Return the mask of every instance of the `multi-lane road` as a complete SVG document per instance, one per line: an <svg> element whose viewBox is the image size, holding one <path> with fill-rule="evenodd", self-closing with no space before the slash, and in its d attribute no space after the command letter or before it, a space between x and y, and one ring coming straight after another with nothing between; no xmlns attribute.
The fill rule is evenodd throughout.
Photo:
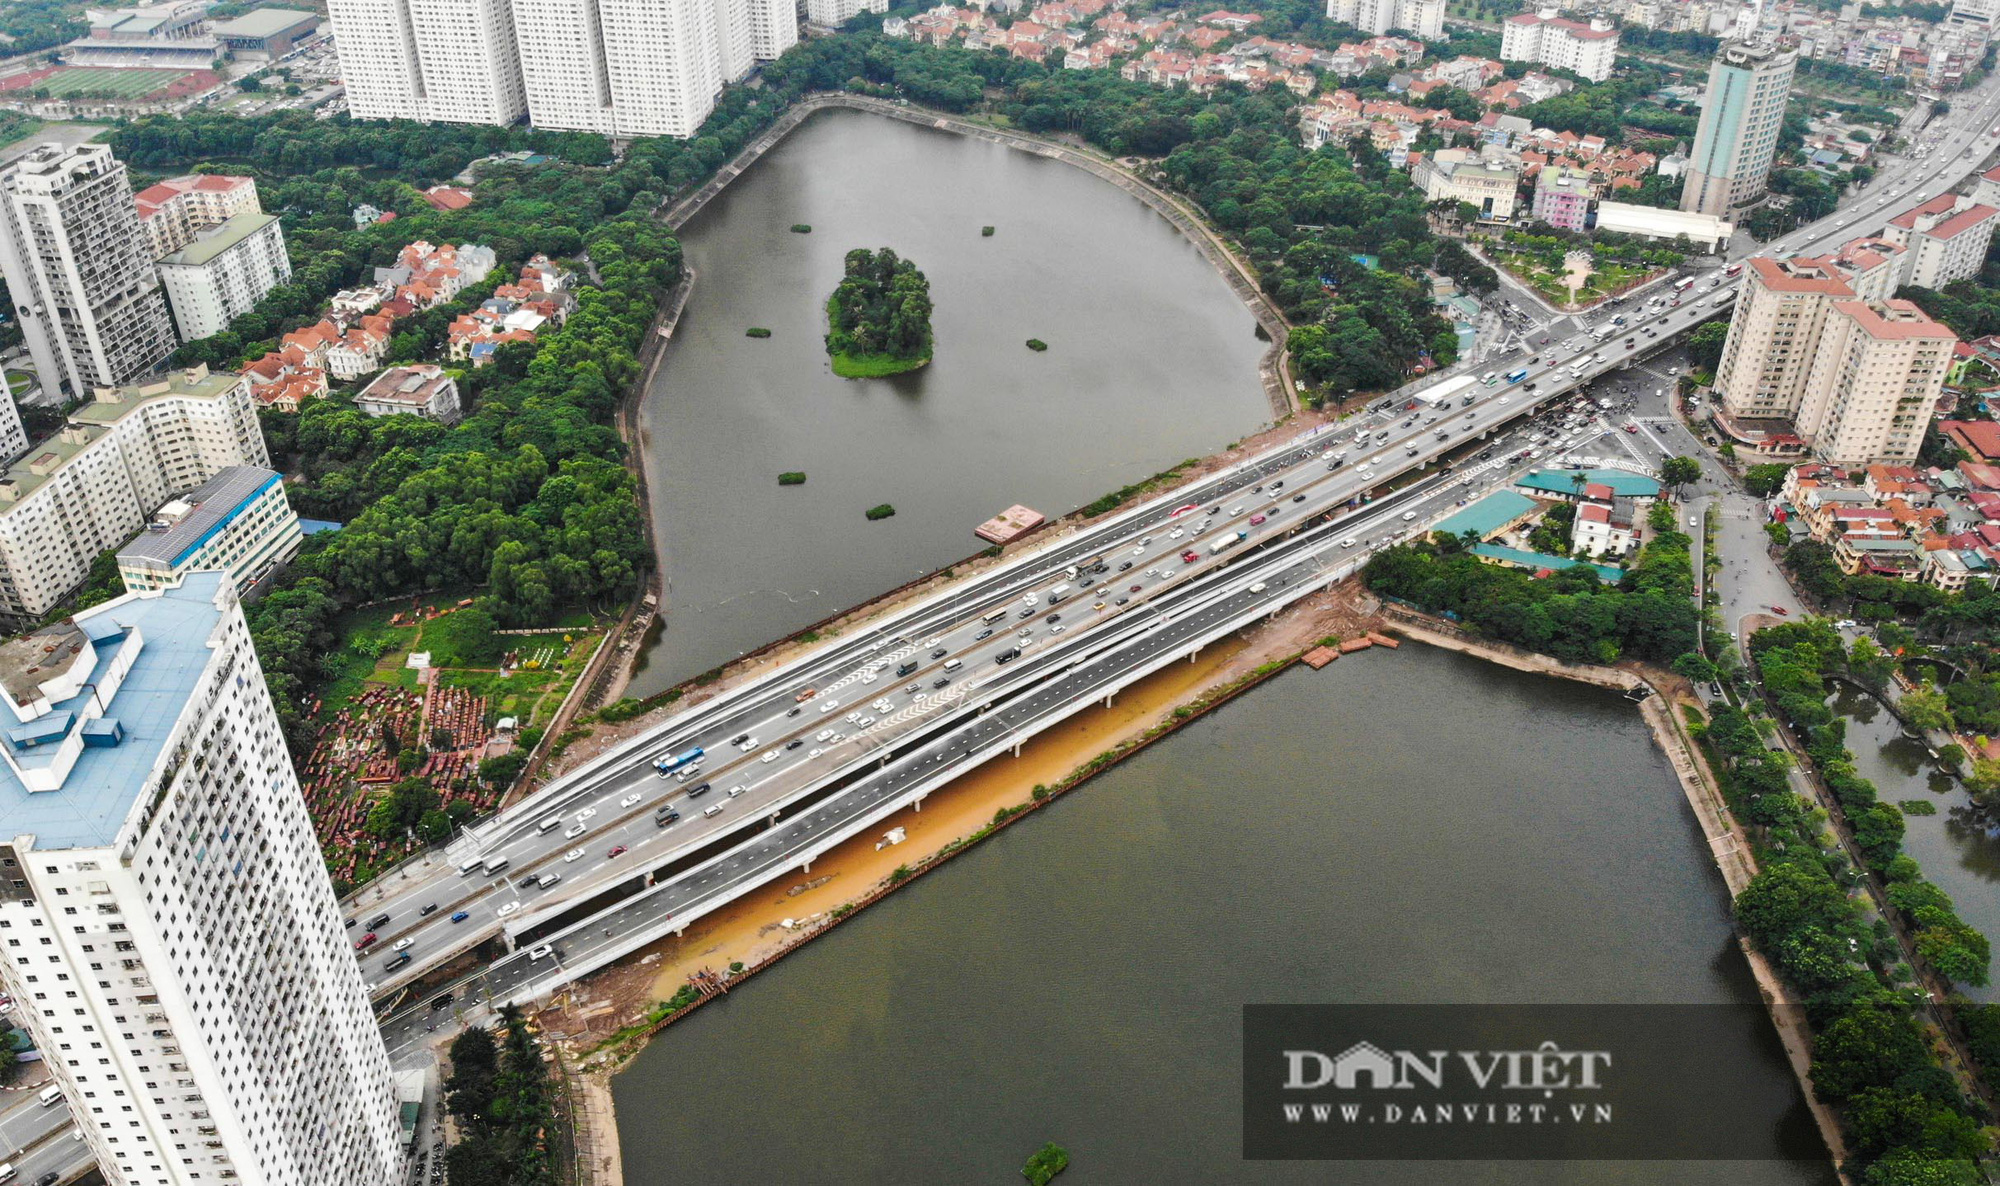
<svg viewBox="0 0 2000 1186"><path fill-rule="evenodd" d="M1424 398L1383 406L1076 533L892 615L683 714L536 795L454 846L452 860L418 868L353 902L354 934L378 936L362 959L368 979L386 994L496 934L554 940L548 953L515 952L456 983L494 1001L543 991L615 950L629 950L802 861L918 794L1125 681L1163 655L1180 654L1296 596L1310 575L1351 568L1374 545L1429 521L1440 481L1411 494L1361 502L1449 452L1490 466L1521 458L1522 446L1494 436L1536 406L1671 343L1700 320L1726 313L1739 281L1713 272L1685 293L1662 292L1619 310L1625 325L1598 324L1598 336L1530 334L1527 345L1442 408ZM1995 148L2000 93L1967 96L1922 159L1883 175L1844 211L1773 246L1783 255L1824 248L1877 229L1888 216L1959 181ZM699 773L683 781L657 775L655 758L702 748ZM392 1036L421 1033L429 1012L422 1004L388 1019ZM472 857L508 861L497 877L458 868ZM384 967L399 942L413 958L398 970ZM637 896L591 901L614 886Z"/></svg>
<svg viewBox="0 0 2000 1186"><path fill-rule="evenodd" d="M64 1102L43 1106L37 1090L28 1089L6 1095L7 1107L0 1114L0 1164L11 1165L15 1176L9 1181L17 1186L32 1186L50 1173L58 1174L58 1181L68 1181L91 1163L87 1145L75 1139L70 1110Z"/></svg>

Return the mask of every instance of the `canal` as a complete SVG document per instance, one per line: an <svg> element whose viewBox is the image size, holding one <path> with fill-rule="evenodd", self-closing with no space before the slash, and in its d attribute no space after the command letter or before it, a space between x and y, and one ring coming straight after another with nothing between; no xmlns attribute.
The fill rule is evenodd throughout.
<svg viewBox="0 0 2000 1186"><path fill-rule="evenodd" d="M1726 893L1677 783L1633 707L1618 697L1415 645L1275 678L892 897L661 1035L614 1084L628 1184L650 1186L721 1177L766 1183L1010 1183L1029 1152L1054 1139L1074 1157L1063 1182L1430 1183L1451 1182L1818 1183L1831 1180L1823 1162L1252 1163L1240 1160L1240 1007L1247 1002L1756 1002L1757 992L1731 934ZM1760 1023L1706 1050L1716 1082L1742 1086L1745 1114L1792 1156L1825 1157L1771 1028Z"/></svg>
<svg viewBox="0 0 2000 1186"><path fill-rule="evenodd" d="M1846 745L1855 756L1856 771L1873 782L1882 801L1900 803L1913 800L1932 804L1937 810L1932 816L1905 812L1904 851L1919 863L1925 877L1947 892L1962 920L1992 940L2000 937L2000 841L1973 812L1970 797L1956 779L1938 772L1924 742L1907 734L1896 717L1874 697L1842 683L1828 704L1847 724ZM1970 998L1989 1002L2000 1000L2000 992L1990 986L1962 989Z"/></svg>
<svg viewBox="0 0 2000 1186"><path fill-rule="evenodd" d="M1266 424L1271 415L1255 369L1264 349L1253 318L1211 266L1169 224L1135 198L1078 169L996 145L848 110L817 113L706 207L680 236L699 281L640 411L653 519L668 585L667 627L629 691L644 697L979 550L974 527L1015 502L1055 516L1190 457L1205 456ZM824 309L850 249L888 246L916 262L931 280L937 357L927 369L893 379L850 381L832 376L823 347ZM889 502L896 516L869 523L864 510ZM779 488L782 471L805 471L805 486ZM745 337L751 326L771 329L768 340ZM1027 338L1047 341L1046 353L1028 351Z"/></svg>

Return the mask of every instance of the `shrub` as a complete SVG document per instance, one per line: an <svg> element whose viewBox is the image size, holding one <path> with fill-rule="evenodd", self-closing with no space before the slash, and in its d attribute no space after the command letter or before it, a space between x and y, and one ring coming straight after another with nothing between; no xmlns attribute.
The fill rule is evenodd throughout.
<svg viewBox="0 0 2000 1186"><path fill-rule="evenodd" d="M1031 350L1037 352L1045 352L1048 348L1047 343L1037 338L1031 338L1026 341L1026 346Z"/></svg>
<svg viewBox="0 0 2000 1186"><path fill-rule="evenodd" d="M806 474L801 471L785 471L778 476L778 484L782 486L793 486L805 484Z"/></svg>
<svg viewBox="0 0 2000 1186"><path fill-rule="evenodd" d="M865 513L868 520L873 521L892 517L896 513L892 505L884 503L869 509Z"/></svg>
<svg viewBox="0 0 2000 1186"><path fill-rule="evenodd" d="M981 233L983 237L992 237L995 233L995 227L990 225L982 227Z"/></svg>
<svg viewBox="0 0 2000 1186"><path fill-rule="evenodd" d="M797 234L810 234L813 228L808 224L800 224L793 224L790 228L791 232Z"/></svg>
<svg viewBox="0 0 2000 1186"><path fill-rule="evenodd" d="M746 337L757 339L769 339L772 335L772 331L764 327L751 327L746 330Z"/></svg>

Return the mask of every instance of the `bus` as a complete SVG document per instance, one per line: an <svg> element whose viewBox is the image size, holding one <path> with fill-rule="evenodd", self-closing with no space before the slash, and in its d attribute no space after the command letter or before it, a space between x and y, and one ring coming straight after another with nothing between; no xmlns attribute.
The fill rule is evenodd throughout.
<svg viewBox="0 0 2000 1186"><path fill-rule="evenodd" d="M655 760L654 765L659 774L668 774L704 757L704 750L697 745L677 755L670 754Z"/></svg>
<svg viewBox="0 0 2000 1186"><path fill-rule="evenodd" d="M1696 282L1694 277L1684 277L1675 282L1673 286L1674 290L1678 293L1684 293L1689 289L1693 287Z"/></svg>
<svg viewBox="0 0 2000 1186"><path fill-rule="evenodd" d="M1007 608L1003 607L984 615L982 621L990 625L1006 618L1009 612Z"/></svg>
<svg viewBox="0 0 2000 1186"><path fill-rule="evenodd" d="M1468 374L1439 384L1424 392L1422 398L1437 408L1449 407L1460 396L1471 393L1478 386L1480 381L1477 377Z"/></svg>
<svg viewBox="0 0 2000 1186"><path fill-rule="evenodd" d="M1506 375L1506 380L1509 385L1517 384L1527 377L1529 371L1525 368L1521 368L1510 372Z"/></svg>
<svg viewBox="0 0 2000 1186"><path fill-rule="evenodd" d="M1725 270L1725 276L1730 277L1734 277L1742 273L1744 265L1740 262L1729 265Z"/></svg>

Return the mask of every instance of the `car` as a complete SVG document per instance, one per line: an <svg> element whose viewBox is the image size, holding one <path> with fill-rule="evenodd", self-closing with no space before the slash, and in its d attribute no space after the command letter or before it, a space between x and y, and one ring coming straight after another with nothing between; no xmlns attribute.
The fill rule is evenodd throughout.
<svg viewBox="0 0 2000 1186"><path fill-rule="evenodd" d="M784 748L788 751L797 749L805 744L803 739L795 738L787 743Z"/></svg>
<svg viewBox="0 0 2000 1186"><path fill-rule="evenodd" d="M437 903L430 903L421 908L420 912L420 917L426 917L437 911L439 907Z"/></svg>
<svg viewBox="0 0 2000 1186"><path fill-rule="evenodd" d="M667 810L661 813L656 814L655 819L656 827L664 828L678 822L681 817L677 811Z"/></svg>
<svg viewBox="0 0 2000 1186"><path fill-rule="evenodd" d="M1401 517L1404 522L1413 521L1417 516L1416 511L1405 511Z"/></svg>
<svg viewBox="0 0 2000 1186"><path fill-rule="evenodd" d="M464 921L470 917L469 911L459 910L450 916L449 921L454 924Z"/></svg>
<svg viewBox="0 0 2000 1186"><path fill-rule="evenodd" d="M1046 622L1053 624L1061 621L1061 615L1057 613L1049 615Z"/></svg>
<svg viewBox="0 0 2000 1186"><path fill-rule="evenodd" d="M819 711L823 714L830 712L836 709L840 706L840 702L835 699L829 699L821 702Z"/></svg>
<svg viewBox="0 0 2000 1186"><path fill-rule="evenodd" d="M775 750L770 750L761 755L760 762L765 763L769 763L776 760L780 755L779 751Z"/></svg>
<svg viewBox="0 0 2000 1186"><path fill-rule="evenodd" d="M553 945L544 943L531 949L529 953L530 960L539 960L556 955Z"/></svg>
<svg viewBox="0 0 2000 1186"><path fill-rule="evenodd" d="M627 846L621 844L613 847L607 854L607 859L615 858L622 855L628 851Z"/></svg>
<svg viewBox="0 0 2000 1186"><path fill-rule="evenodd" d="M1252 526L1260 525L1266 521L1266 515L1260 513L1252 516L1250 522ZM1151 569L1148 574L1151 575Z"/></svg>
<svg viewBox="0 0 2000 1186"><path fill-rule="evenodd" d="M1126 561L1118 565L1117 571L1122 572L1126 571L1133 567L1133 563L1130 561Z"/></svg>
<svg viewBox="0 0 2000 1186"><path fill-rule="evenodd" d="M351 929L357 925L357 919L352 917L351 917L344 920L344 927L350 929Z"/></svg>
<svg viewBox="0 0 2000 1186"><path fill-rule="evenodd" d="M1785 607L1773 605L1771 607L1772 612L1781 616L1789 616L1789 611Z"/></svg>
<svg viewBox="0 0 2000 1186"><path fill-rule="evenodd" d="M935 637L924 640L923 647L932 648L938 647L941 643L941 639Z"/></svg>
<svg viewBox="0 0 2000 1186"><path fill-rule="evenodd" d="M1160 579L1165 580L1171 580L1175 575L1177 570L1167 569L1160 574Z"/></svg>
<svg viewBox="0 0 2000 1186"><path fill-rule="evenodd" d="M1230 509L1229 514L1232 517L1238 516L1242 514L1244 507L1239 505Z"/></svg>
<svg viewBox="0 0 2000 1186"><path fill-rule="evenodd" d="M506 917L516 912L520 908L521 904L518 900L514 901L510 901L500 906L496 913L497 917Z"/></svg>
<svg viewBox="0 0 2000 1186"><path fill-rule="evenodd" d="M1129 602L1129 598L1124 596L1118 596L1115 600L1114 604L1122 606Z"/></svg>
<svg viewBox="0 0 2000 1186"><path fill-rule="evenodd" d="M930 656L931 660L941 659L948 653L946 648L940 647L931 651Z"/></svg>
<svg viewBox="0 0 2000 1186"><path fill-rule="evenodd" d="M374 932L371 931L363 935L354 945L357 951L366 949L378 941L379 936Z"/></svg>
<svg viewBox="0 0 2000 1186"><path fill-rule="evenodd" d="M1638 431L1638 426L1635 424L1627 424L1620 427L1629 434L1636 434Z"/></svg>
<svg viewBox="0 0 2000 1186"><path fill-rule="evenodd" d="M1177 528L1170 532L1168 538L1171 540L1176 540L1181 538L1186 534L1183 529Z"/></svg>
<svg viewBox="0 0 2000 1186"><path fill-rule="evenodd" d="M573 825L564 831L564 838L571 839L581 835L587 830L585 825L580 823Z"/></svg>
<svg viewBox="0 0 2000 1186"><path fill-rule="evenodd" d="M586 808L577 812L573 818L578 822L584 822L594 817L597 813L595 808Z"/></svg>
<svg viewBox="0 0 2000 1186"><path fill-rule="evenodd" d="M551 871L524 879L526 883L541 889L546 889L560 882L562 878L560 873Z"/></svg>
<svg viewBox="0 0 2000 1186"><path fill-rule="evenodd" d="M864 716L855 723L857 727L865 729L876 723L877 718L870 716Z"/></svg>
<svg viewBox="0 0 2000 1186"><path fill-rule="evenodd" d="M564 862L572 862L581 858L585 855L585 850L580 847L574 847L564 853Z"/></svg>
<svg viewBox="0 0 2000 1186"><path fill-rule="evenodd" d="M642 800L643 796L641 793L634 793L624 797L619 802L620 808L628 808L637 804Z"/></svg>
<svg viewBox="0 0 2000 1186"><path fill-rule="evenodd" d="M877 680L878 676L875 671L870 670L865 672L861 675L860 682L863 684L871 684ZM1033 610L1023 610L1024 614L1031 613Z"/></svg>
<svg viewBox="0 0 2000 1186"><path fill-rule="evenodd" d="M413 945L414 941L413 937L406 936L395 943L392 947L392 951L402 951L407 949Z"/></svg>
<svg viewBox="0 0 2000 1186"><path fill-rule="evenodd" d="M834 736L834 730L830 728L823 730L814 737L814 741L825 742Z"/></svg>
<svg viewBox="0 0 2000 1186"><path fill-rule="evenodd" d="M991 628L980 630L975 636L975 641L982 640L991 637L994 632Z"/></svg>
<svg viewBox="0 0 2000 1186"><path fill-rule="evenodd" d="M1341 541L1341 547L1346 548L1352 548L1357 545L1357 540L1353 537L1349 537Z"/></svg>
<svg viewBox="0 0 2000 1186"><path fill-rule="evenodd" d="M1138 584L1135 584L1129 587L1128 592L1135 594L1141 592L1144 587Z"/></svg>
<svg viewBox="0 0 2000 1186"><path fill-rule="evenodd" d="M1017 616L1018 618L1023 620L1031 618L1035 615L1036 611L1035 607L1029 607L1021 610Z"/></svg>
<svg viewBox="0 0 2000 1186"><path fill-rule="evenodd" d="M1058 624L1051 627L1050 632L1052 635L1062 633L1066 628L1065 626Z"/></svg>

